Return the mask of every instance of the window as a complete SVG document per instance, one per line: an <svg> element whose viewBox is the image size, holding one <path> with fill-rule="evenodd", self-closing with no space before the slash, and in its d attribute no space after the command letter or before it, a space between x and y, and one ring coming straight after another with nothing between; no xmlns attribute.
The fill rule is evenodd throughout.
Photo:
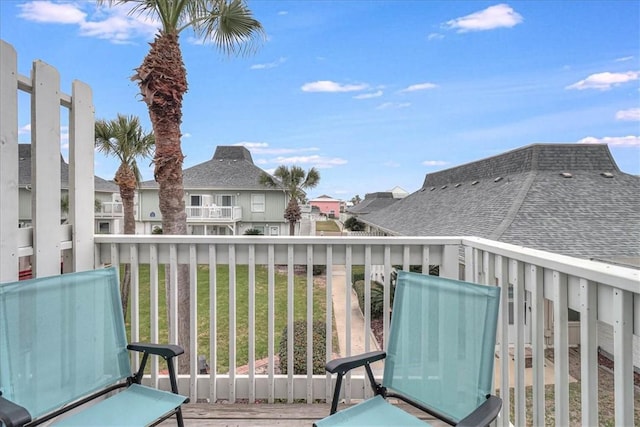
<svg viewBox="0 0 640 427"><path fill-rule="evenodd" d="M263 194L251 194L251 211L254 212L265 212L265 195Z"/></svg>
<svg viewBox="0 0 640 427"><path fill-rule="evenodd" d="M191 195L190 198L190 206L202 206L202 202L201 197L200 195Z"/></svg>
<svg viewBox="0 0 640 427"><path fill-rule="evenodd" d="M98 233L101 234L109 234L110 232L110 223L108 222L99 222L98 227Z"/></svg>

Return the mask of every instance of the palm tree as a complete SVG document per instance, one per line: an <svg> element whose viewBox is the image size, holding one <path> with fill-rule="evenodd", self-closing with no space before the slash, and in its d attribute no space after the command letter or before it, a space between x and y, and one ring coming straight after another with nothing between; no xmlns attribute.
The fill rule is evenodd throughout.
<svg viewBox="0 0 640 427"><path fill-rule="evenodd" d="M113 180L119 187L124 213L124 234L135 234L134 201L135 191L142 178L136 161L138 157L147 158L152 155L154 143L154 136L143 131L138 117L118 114L117 118L109 121L99 119L95 124L95 145L97 150L108 156L113 156L119 159L120 165ZM130 276L130 265L126 263L124 274L121 283L121 296L124 316L126 317L129 296Z"/></svg>
<svg viewBox="0 0 640 427"><path fill-rule="evenodd" d="M179 33L190 28L198 38L211 42L227 55L253 52L256 43L264 38L264 31L261 24L255 19L245 0L97 0L98 4L106 3L110 5L132 3L131 13L145 14L148 18L159 20L160 28L147 54L131 79L138 83L143 100L147 105L156 141L154 176L159 185L159 208L162 215L162 234L181 235L187 232L182 169L184 156L181 149L182 99L187 90L186 70L183 62L179 40ZM172 342L177 342L183 346L185 353L178 361L179 372L188 372L190 355L188 266L181 265L177 268L178 298L178 337L170 337ZM164 284L168 292L169 282Z"/></svg>
<svg viewBox="0 0 640 427"><path fill-rule="evenodd" d="M295 223L301 219L301 214L299 202L303 202L306 198L305 189L315 188L318 184L320 179L320 173L313 167L306 173L303 168L296 166L291 166L291 168L282 165L277 167L273 174L273 176L263 172L259 180L261 184L270 187L276 187L282 184L289 199L287 207L284 214L285 219L289 222L290 229L289 234L294 236L295 232ZM281 182L276 181L277 177Z"/></svg>

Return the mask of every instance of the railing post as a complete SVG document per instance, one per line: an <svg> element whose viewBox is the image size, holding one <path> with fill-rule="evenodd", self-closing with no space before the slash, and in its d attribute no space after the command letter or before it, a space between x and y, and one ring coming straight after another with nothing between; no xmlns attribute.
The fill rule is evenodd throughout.
<svg viewBox="0 0 640 427"><path fill-rule="evenodd" d="M599 424L598 415L598 374L597 335L598 328L597 319L597 285L585 279L580 279L580 302L581 306L580 315L580 336L581 358L581 388L582 426L594 426Z"/></svg>
<svg viewBox="0 0 640 427"><path fill-rule="evenodd" d="M634 392L632 335L633 321L632 311L633 307L633 296L630 292L618 289L613 289L613 309L614 317L613 321L614 337L614 376L615 398L615 421L616 425L634 425Z"/></svg>
<svg viewBox="0 0 640 427"><path fill-rule="evenodd" d="M553 295L554 299L553 303L554 311L554 354L555 376L555 419L557 425L569 425L569 374L568 351L568 292L567 279L566 275L556 271L553 271Z"/></svg>
<svg viewBox="0 0 640 427"><path fill-rule="evenodd" d="M0 199L2 203L2 209L0 209L0 282L7 282L17 280L19 271L18 248L18 231L19 209L18 196L19 192L18 167L19 146L18 141L18 87L17 54L14 48L0 39L0 92L2 96L0 100L0 159L0 169L2 177L0 181Z"/></svg>

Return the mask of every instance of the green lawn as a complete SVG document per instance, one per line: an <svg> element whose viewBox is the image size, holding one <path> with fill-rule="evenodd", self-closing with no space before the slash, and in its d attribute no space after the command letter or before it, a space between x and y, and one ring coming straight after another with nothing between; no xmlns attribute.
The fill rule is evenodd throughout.
<svg viewBox="0 0 640 427"><path fill-rule="evenodd" d="M222 373L228 372L229 360L229 288L228 284L229 272L227 265L217 265L217 372ZM236 266L236 339L237 367L248 363L248 266ZM266 266L256 266L255 303L255 311L256 359L267 357L268 297L267 293L268 279ZM209 361L209 266L201 264L198 268L198 354L204 354ZM282 331L287 322L287 279L286 274L275 273L275 353L278 348ZM150 312L149 265L140 265L140 341L148 341L150 334L149 318ZM306 275L294 277L294 319L306 319ZM160 342L168 342L168 333L166 317L164 283L164 269L161 265L159 275L159 326ZM326 311L326 295L324 286L314 286L313 292L314 320L324 320ZM131 327L127 320L127 329Z"/></svg>
<svg viewBox="0 0 640 427"><path fill-rule="evenodd" d="M340 229L336 222L332 220L328 220L326 221L317 221L316 224L316 231L319 232L323 231L326 232L340 232Z"/></svg>

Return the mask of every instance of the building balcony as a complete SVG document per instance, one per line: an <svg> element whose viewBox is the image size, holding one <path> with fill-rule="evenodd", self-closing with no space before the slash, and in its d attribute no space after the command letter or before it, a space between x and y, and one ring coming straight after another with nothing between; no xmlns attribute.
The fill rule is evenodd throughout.
<svg viewBox="0 0 640 427"><path fill-rule="evenodd" d="M281 327L301 318L307 328L303 345L311 356L313 320L323 320L329 337L323 350L326 360L372 350L381 345L373 338L370 309L352 311L357 297L350 291L353 273L364 272L365 300L370 300L372 277L384 284L384 313L390 310L389 282L393 268L438 269L440 275L503 288L496 351L496 391L504 401L498 425L541 425L550 417L556 425L596 425L606 422L622 425L638 425L639 395L634 396L634 365L638 366L640 319L640 275L638 270L578 259L478 238L460 237L371 237L152 236L95 235L95 259L101 264L132 263L133 280L131 286L131 340L174 341L177 334L177 312L172 312L166 330L159 325L164 324L164 266L187 265L189 270L190 320L190 342L191 359L189 372L180 376L178 388L194 402L311 402L330 401L334 381L328 376L307 370L294 374L293 333L289 327L286 361L279 361ZM344 398L347 403L370 396L364 373L353 373L344 386ZM606 373L599 366L600 350L606 348L612 360L611 390L598 385ZM167 379L155 361L146 381L167 388ZM385 315L378 332L385 338L389 329L389 319ZM172 276L169 301L177 300L176 278ZM313 276L314 267L323 266L324 276ZM578 313L579 321L570 318L570 313ZM280 368L284 364L289 368L284 375ZM306 366L313 365L309 355Z"/></svg>
<svg viewBox="0 0 640 427"><path fill-rule="evenodd" d="M230 223L237 222L242 220L242 208L239 206L186 206L187 221L193 223Z"/></svg>
<svg viewBox="0 0 640 427"><path fill-rule="evenodd" d="M96 207L94 214L95 218L107 219L112 218L124 218L124 213L123 204L120 202L101 202L99 206Z"/></svg>

